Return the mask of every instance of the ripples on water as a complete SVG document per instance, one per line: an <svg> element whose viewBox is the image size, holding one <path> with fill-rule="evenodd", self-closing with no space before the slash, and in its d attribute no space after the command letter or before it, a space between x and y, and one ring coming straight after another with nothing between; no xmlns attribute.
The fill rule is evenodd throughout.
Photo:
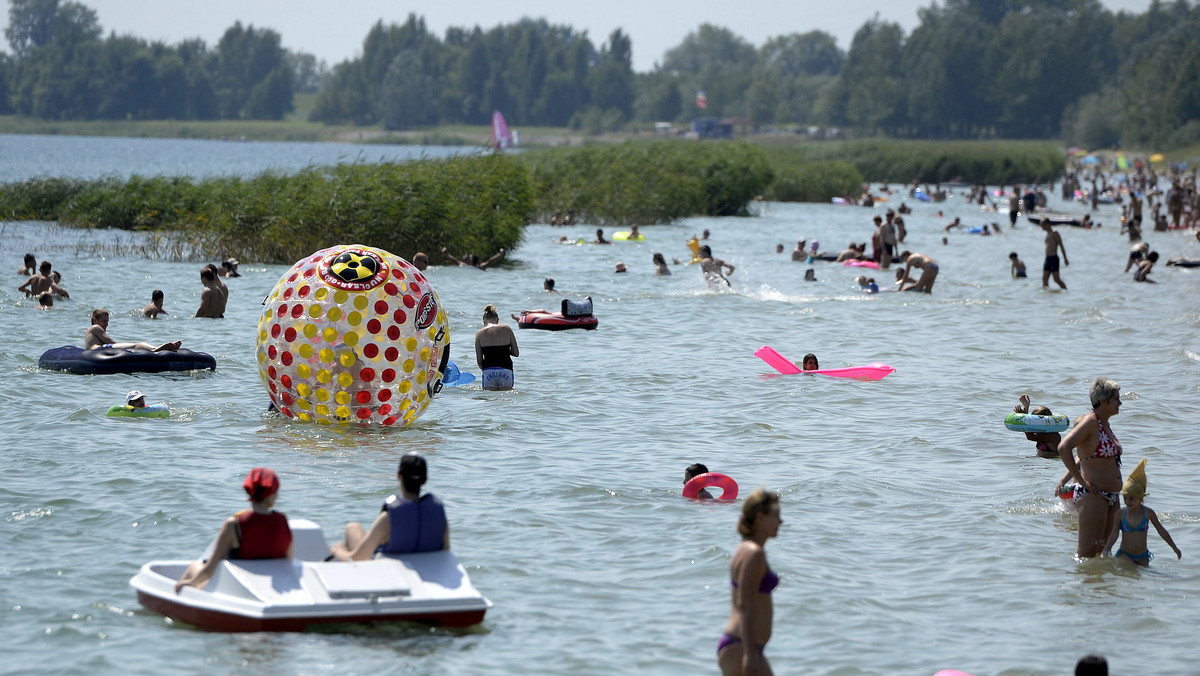
<svg viewBox="0 0 1200 676"><path fill-rule="evenodd" d="M1043 236L1026 223L995 238L953 233L943 247L941 225L957 214L968 224L996 221L956 199L941 207L916 203L907 247L932 254L942 266L933 295L860 294L852 284L859 271L818 262L814 284L774 245L806 237L831 250L868 238L871 210L820 205L765 204L756 219L692 219L677 225L645 228L648 242L607 247L551 245L558 235L591 237L592 228L531 227L507 267L486 271L438 267L430 275L451 317L455 360L472 371L471 340L484 304L497 303L502 315L558 302L539 290L547 275L571 295L592 295L601 324L597 332L518 332L517 390L503 393L449 387L410 430L329 430L268 417L252 351L259 304L286 267L242 264L225 321L197 320L199 265L69 255L78 234L38 224L5 224L0 255L15 270L24 251L50 252L73 298L43 313L15 294L15 274L0 293L1 418L8 468L0 488L8 545L0 556L8 672L220 672L268 669L285 673L715 673L714 645L728 614L728 559L736 543L736 505L689 503L679 497L684 466L699 460L738 479L744 494L761 485L783 492L783 529L767 550L783 581L775 593L775 633L767 651L778 674L930 674L947 667L979 674L1064 674L1086 652L1107 654L1114 673L1194 674L1191 633L1200 618L1194 598L1200 495L1191 480L1200 369L1198 270L1158 269L1158 285L1134 284L1122 273L1129 242L1116 234L1116 211L1101 211L1101 231L1063 230L1072 265L1062 270L1069 292L1042 291L1037 279L1010 280L1007 252L1017 250L1036 278ZM432 489L448 504L454 546L477 586L497 604L480 627L461 633L404 624L285 635L215 635L184 628L140 608L127 581L146 560L196 556L223 518L246 504L239 484L250 466L271 466L282 475L281 511L320 522L332 542L346 521L368 519L394 487L396 459L413 448L429 456ZM1121 382L1125 404L1114 424L1130 463L1148 456L1149 501L1186 555L1178 562L1155 534L1150 569L1072 560L1075 522L1049 493L1063 466L1033 456L1033 445L1000 424L1020 393L1071 417L1085 412L1089 380L1101 374ZM218 357L219 371L206 375L78 377L36 370L42 350L79 341L95 306L111 308L113 336L159 341L175 338ZM825 368L884 361L898 372L877 384L801 376L773 377L752 351L765 343L796 359L812 350ZM653 276L652 252L683 258L685 238L709 228L715 253L736 265L732 293L710 291L694 268L676 265L668 279ZM103 412L134 387L173 407L170 420L108 420ZM1163 256L1200 255L1200 244L1186 233L1151 233L1147 239ZM153 322L137 316L153 288L164 288L169 317ZM619 259L631 272L611 273Z"/></svg>

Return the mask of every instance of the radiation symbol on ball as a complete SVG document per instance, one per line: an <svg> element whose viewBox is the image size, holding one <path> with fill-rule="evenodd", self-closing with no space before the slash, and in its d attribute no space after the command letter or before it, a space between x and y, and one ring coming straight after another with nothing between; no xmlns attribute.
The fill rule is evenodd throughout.
<svg viewBox="0 0 1200 676"><path fill-rule="evenodd" d="M380 284L388 277L388 265L373 251L357 249L350 249L331 255L321 262L319 273L324 281L336 288L352 291L362 291L369 290Z"/></svg>
<svg viewBox="0 0 1200 676"><path fill-rule="evenodd" d="M405 427L422 414L439 391L450 351L447 315L427 277L410 263L382 249L358 244L341 245L318 251L291 266L267 296L259 321L256 354L260 376L273 405L288 419L326 424L350 423Z"/></svg>

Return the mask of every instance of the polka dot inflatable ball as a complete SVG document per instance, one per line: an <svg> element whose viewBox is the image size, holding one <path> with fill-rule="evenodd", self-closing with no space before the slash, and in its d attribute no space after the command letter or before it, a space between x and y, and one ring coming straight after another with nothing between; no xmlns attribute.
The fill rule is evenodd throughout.
<svg viewBox="0 0 1200 676"><path fill-rule="evenodd" d="M257 328L257 357L261 378L275 407L290 419L328 424L350 423L404 426L421 416L441 386L441 378L449 358L448 319L433 287L422 273L406 261L383 250L361 245L340 245L317 252L295 264L282 277L268 297Z"/></svg>

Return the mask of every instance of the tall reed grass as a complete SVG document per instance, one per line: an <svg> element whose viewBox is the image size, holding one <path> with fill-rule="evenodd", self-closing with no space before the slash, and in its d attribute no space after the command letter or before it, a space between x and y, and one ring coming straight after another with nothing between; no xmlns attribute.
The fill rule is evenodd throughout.
<svg viewBox="0 0 1200 676"><path fill-rule="evenodd" d="M797 166L819 161L840 161L852 164L866 181L909 182L913 180L926 183L958 181L994 185L1047 181L1064 175L1065 155L1060 144L1046 141L918 141L875 138L858 140L797 143L780 142L777 137L764 137L762 142L773 164Z"/></svg>
<svg viewBox="0 0 1200 676"><path fill-rule="evenodd" d="M760 148L744 142L707 142L685 143L670 141L638 142L631 141L620 144L546 149L522 153L521 160L530 168L536 197L535 210L537 217L546 221L555 210L574 210L582 221L604 225L659 224L694 215L745 215L752 200L762 194L775 174Z"/></svg>
<svg viewBox="0 0 1200 676"><path fill-rule="evenodd" d="M77 181L60 179L38 179L0 186L0 217L15 220L52 220L72 226L170 231L153 246L166 257L194 255L201 258L232 256L260 262L289 263L332 244L356 242L379 247L409 259L421 249L437 260L444 245L454 252L486 254L518 245L534 207L528 170L513 157L490 156L387 164L357 164L307 169L295 174L266 172L250 178L226 177L196 181L181 177L133 177L128 180Z"/></svg>

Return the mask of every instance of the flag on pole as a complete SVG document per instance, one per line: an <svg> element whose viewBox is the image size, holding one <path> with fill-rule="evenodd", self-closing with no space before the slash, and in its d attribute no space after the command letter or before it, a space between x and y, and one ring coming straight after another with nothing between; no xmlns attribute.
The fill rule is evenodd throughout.
<svg viewBox="0 0 1200 676"><path fill-rule="evenodd" d="M702 90L698 90L696 96L696 107L700 109L707 109L707 100L706 93Z"/></svg>

